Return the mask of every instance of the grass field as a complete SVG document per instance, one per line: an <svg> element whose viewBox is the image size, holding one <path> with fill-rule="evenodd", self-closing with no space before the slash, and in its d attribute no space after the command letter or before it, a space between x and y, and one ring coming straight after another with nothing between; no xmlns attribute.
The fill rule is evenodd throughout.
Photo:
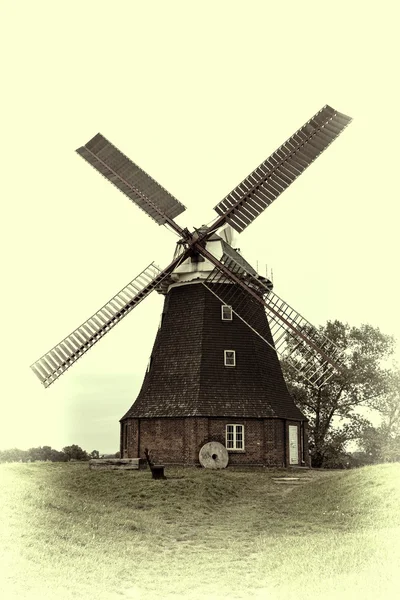
<svg viewBox="0 0 400 600"><path fill-rule="evenodd" d="M2 569L0 595L5 600L38 598L115 600L165 598L277 598L398 598L400 562L400 464L367 467L352 471L294 471L289 474L300 477L299 481L289 485L275 482L272 478L287 475L286 471L240 470L166 469L167 481L152 481L149 471L117 472L90 472L87 463L0 464L1 550Z"/></svg>

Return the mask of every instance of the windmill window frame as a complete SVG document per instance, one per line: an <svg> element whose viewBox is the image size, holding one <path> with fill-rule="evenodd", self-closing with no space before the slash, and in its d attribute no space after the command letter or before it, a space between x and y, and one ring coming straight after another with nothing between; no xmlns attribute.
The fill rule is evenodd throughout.
<svg viewBox="0 0 400 600"><path fill-rule="evenodd" d="M224 350L224 366L229 367L236 367L236 351L234 350Z"/></svg>
<svg viewBox="0 0 400 600"><path fill-rule="evenodd" d="M224 321L232 321L233 319L233 315L232 306L223 304L225 305L221 305L221 320Z"/></svg>
<svg viewBox="0 0 400 600"><path fill-rule="evenodd" d="M245 447L244 424L233 424L231 423L226 425L225 432L225 446L228 451L239 452L245 452Z"/></svg>

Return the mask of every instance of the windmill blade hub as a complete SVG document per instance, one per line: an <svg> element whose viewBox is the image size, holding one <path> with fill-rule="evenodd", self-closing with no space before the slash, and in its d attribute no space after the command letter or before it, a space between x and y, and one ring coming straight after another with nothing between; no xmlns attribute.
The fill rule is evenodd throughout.
<svg viewBox="0 0 400 600"><path fill-rule="evenodd" d="M232 229L229 225L225 225L218 233L215 232L203 238L205 232L209 229L205 226L196 229L192 235L193 245L189 243L189 249L188 256L173 271L168 279L164 281L157 291L162 294L166 294L173 287L194 283L201 283L205 281L215 269L215 264L201 253L201 249L196 248L196 240L200 239L200 245L219 262L226 256L230 257L242 266L241 276L247 279L249 271L256 278L260 277L255 270L230 244L228 240L233 240ZM184 245L181 239L177 244L175 253L175 257L182 253ZM226 283L230 283L229 278Z"/></svg>

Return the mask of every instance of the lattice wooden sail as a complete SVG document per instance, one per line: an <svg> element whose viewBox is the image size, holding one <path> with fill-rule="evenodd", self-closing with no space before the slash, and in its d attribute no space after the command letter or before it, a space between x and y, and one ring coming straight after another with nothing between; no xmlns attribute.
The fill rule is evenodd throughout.
<svg viewBox="0 0 400 600"><path fill-rule="evenodd" d="M76 150L85 160L126 195L160 225L165 223L185 211L186 207L164 188L133 162L99 133L83 146Z"/></svg>
<svg viewBox="0 0 400 600"><path fill-rule="evenodd" d="M276 294L271 291L271 285L269 281L251 273L243 267L243 261L240 265L231 255L224 253L221 260L233 275L240 279L242 286L234 283L234 279L229 280L226 273L216 268L203 283L222 303L234 306L233 312L260 337L276 351L281 359L307 379L313 386L320 387L325 384L335 372L340 371L344 356L340 349L330 340ZM274 343L270 343L258 326L254 318L260 303L264 305ZM242 289L247 289L256 293L257 298L250 293L243 297ZM229 281L233 285L226 285Z"/></svg>
<svg viewBox="0 0 400 600"><path fill-rule="evenodd" d="M169 274L169 269L162 271L152 262L138 275L123 288L86 321L31 366L33 371L46 388L50 385L113 327L123 319L126 315L155 289Z"/></svg>
<svg viewBox="0 0 400 600"><path fill-rule="evenodd" d="M253 171L218 204L214 208L218 214L225 217L225 221L240 233L278 197L338 136L351 121L351 118L326 105L295 133L279 148Z"/></svg>

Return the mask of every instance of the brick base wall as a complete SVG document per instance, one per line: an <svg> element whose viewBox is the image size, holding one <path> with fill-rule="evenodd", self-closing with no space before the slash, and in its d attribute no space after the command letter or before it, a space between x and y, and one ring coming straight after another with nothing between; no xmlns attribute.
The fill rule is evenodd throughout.
<svg viewBox="0 0 400 600"><path fill-rule="evenodd" d="M304 466L303 457L308 458L307 435L302 442L303 429L300 422L277 419L248 419L191 417L189 418L162 418L144 419L128 418L121 423L121 456L129 458L144 457L144 450L147 446L156 461L166 465L199 465L199 451L204 444L210 441L217 441L225 446L225 430L227 424L240 424L244 426L244 451L229 451L229 466L254 465L273 467L282 467L289 466L288 425L298 425L299 448L298 452L299 464ZM123 427L127 422L127 430Z"/></svg>

